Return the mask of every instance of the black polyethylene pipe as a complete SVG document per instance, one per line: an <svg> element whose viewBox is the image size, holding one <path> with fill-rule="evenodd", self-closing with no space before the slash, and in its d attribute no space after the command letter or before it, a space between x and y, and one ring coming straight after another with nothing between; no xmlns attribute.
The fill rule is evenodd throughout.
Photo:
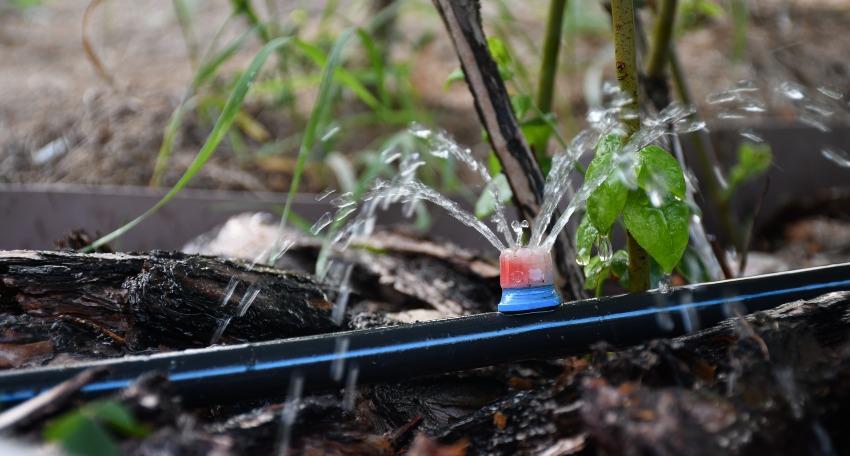
<svg viewBox="0 0 850 456"><path fill-rule="evenodd" d="M106 377L83 387L82 394L88 396L113 392L128 386L144 372L158 371L167 376L183 399L191 403L214 403L253 398L275 398L283 396L293 375L302 376L305 390L318 390L342 387L349 375L356 375L360 382L384 381L473 368L513 361L550 358L585 353L595 342L606 341L616 346L628 346L656 338L677 336L714 324L730 316L764 310L796 300L812 298L831 291L850 290L850 263L677 288L667 293L651 292L572 302L547 311L509 315L493 313L382 328L360 330L267 342L206 348L146 356L135 356L55 367L12 370L0 373L0 404L8 405L28 399L89 367L104 366L107 370ZM333 370L344 373L334 379Z"/></svg>

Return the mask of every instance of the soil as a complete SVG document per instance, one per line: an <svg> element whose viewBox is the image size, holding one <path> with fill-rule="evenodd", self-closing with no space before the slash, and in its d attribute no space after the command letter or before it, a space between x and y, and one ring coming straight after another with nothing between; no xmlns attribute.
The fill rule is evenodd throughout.
<svg viewBox="0 0 850 456"><path fill-rule="evenodd" d="M94 185L148 185L165 125L193 76L185 46L172 8L150 0L105 2L94 12L90 26L93 45L115 83L111 85L98 77L81 46L81 23L87 0L67 0L21 10L7 6L0 9L0 60L9 62L0 77L0 182L76 183ZM678 49L698 103L709 115L714 108L702 102L707 95L746 77L769 84L791 79L811 88L825 86L850 94L847 59L849 41L838 39L850 25L850 8L841 0L773 1L750 2L753 18L748 30L748 63L730 62L731 31L729 17L710 22L683 36ZM469 97L461 83L447 92L442 83L458 63L431 4L425 3L401 16L396 53L405 59L412 43L422 39L427 43L413 59L412 81L425 106L435 114L434 124L445 127L467 145L480 142L480 131ZM254 190L287 190L292 166L290 157L265 162L237 158L227 143L190 185L194 187ZM605 50L606 39L592 33L578 37L565 65L556 100L562 117L582 116L587 102L581 88L585 70ZM209 124L189 116L175 154L174 165L163 184L173 184L194 156L207 133ZM193 32L199 43L208 43L229 12L228 1L195 2ZM546 8L543 1L516 6L513 14L535 44L539 41ZM256 103L248 107L275 137L284 137L294 133L291 120ZM382 131L353 132L339 148L346 154L356 153ZM259 43L249 42L245 51L224 68L230 73L244 67ZM321 172L308 172L304 190L320 190L329 184ZM770 100L770 117L788 118L796 115L778 100ZM356 23L369 14L344 3L340 11ZM494 26L499 12L494 5L485 5L485 26ZM319 14L322 4L285 5L284 14L296 7L308 7L308 15ZM568 130L575 130L576 121L567 119ZM523 51L517 59L536 54ZM227 33L237 34L241 24Z"/></svg>

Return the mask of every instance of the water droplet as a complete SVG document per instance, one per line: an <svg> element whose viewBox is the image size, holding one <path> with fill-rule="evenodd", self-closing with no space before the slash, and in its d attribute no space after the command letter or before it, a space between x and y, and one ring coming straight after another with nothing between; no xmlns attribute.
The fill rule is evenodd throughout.
<svg viewBox="0 0 850 456"><path fill-rule="evenodd" d="M808 103L803 106L804 110L808 111L818 116L825 117L829 117L833 115L834 111L828 107L817 103Z"/></svg>
<svg viewBox="0 0 850 456"><path fill-rule="evenodd" d="M427 139L432 136L433 132L420 124L416 123L410 124L409 131L415 136L423 139Z"/></svg>
<svg viewBox="0 0 850 456"><path fill-rule="evenodd" d="M221 303L221 307L225 307L232 297L239 282L239 280L234 277L231 277L228 284L225 289L223 298Z"/></svg>
<svg viewBox="0 0 850 456"><path fill-rule="evenodd" d="M776 89L779 94L789 99L797 101L805 98L805 89L798 84L790 81L783 81Z"/></svg>
<svg viewBox="0 0 850 456"><path fill-rule="evenodd" d="M679 302L683 307L681 311L682 320L684 328L687 333L691 333L697 331L701 328L701 325L698 313L695 308L689 305L693 300L692 295L689 293L683 295L679 298Z"/></svg>
<svg viewBox="0 0 850 456"><path fill-rule="evenodd" d="M652 189L647 192L651 203L655 207L661 207L664 199L662 193L656 189Z"/></svg>
<svg viewBox="0 0 850 456"><path fill-rule="evenodd" d="M294 373L289 384L289 388L281 417L280 441L279 441L277 454L281 456L288 456L292 437L292 429L296 420L303 392L304 377Z"/></svg>
<svg viewBox="0 0 850 456"><path fill-rule="evenodd" d="M606 235L600 235L597 241L597 252L600 259L603 263L608 263L612 258L613 254L613 250L610 238Z"/></svg>
<svg viewBox="0 0 850 456"><path fill-rule="evenodd" d="M351 192L346 192L336 197L330 201L330 204L338 208L342 208L356 204L352 197L353 196Z"/></svg>
<svg viewBox="0 0 850 456"><path fill-rule="evenodd" d="M590 249L586 247L579 247L576 257L576 263L580 266L586 266L590 257Z"/></svg>
<svg viewBox="0 0 850 456"><path fill-rule="evenodd" d="M268 264L273 265L292 247L296 244L293 240L285 239L281 241L280 246L274 254L270 256Z"/></svg>
<svg viewBox="0 0 850 456"><path fill-rule="evenodd" d="M659 292L663 294L669 294L672 290L672 284L671 286L672 280L671 275L665 273L659 280L657 288Z"/></svg>
<svg viewBox="0 0 850 456"><path fill-rule="evenodd" d="M214 345L218 343L223 334L225 330L229 325L230 321L232 320L232 316L229 316L219 321L219 324L212 336L210 341L210 345Z"/></svg>
<svg viewBox="0 0 850 456"><path fill-rule="evenodd" d="M725 301L722 307L723 313L726 318L735 318L740 317L746 314L746 308L741 302L737 301Z"/></svg>
<svg viewBox="0 0 850 456"><path fill-rule="evenodd" d="M426 163L422 160L412 161L413 162L403 164L400 168L400 175L404 178L413 176L419 167L423 167Z"/></svg>
<svg viewBox="0 0 850 456"><path fill-rule="evenodd" d="M670 311L661 309L656 314L656 322L663 331L669 332L675 329L675 323L673 319Z"/></svg>
<svg viewBox="0 0 850 456"><path fill-rule="evenodd" d="M344 372L345 360L346 360L345 356L348 350L350 343L350 339L347 337L336 338L335 343L334 358L331 365L331 375L334 381L341 381Z"/></svg>
<svg viewBox="0 0 850 456"><path fill-rule="evenodd" d="M332 319L337 326L341 325L344 319L351 291L350 281L353 265L346 265L344 271L343 276L339 284L338 295L332 311Z"/></svg>
<svg viewBox="0 0 850 456"><path fill-rule="evenodd" d="M746 112L755 113L759 113L766 112L766 107L760 104L746 104L748 105L743 105L738 108Z"/></svg>
<svg viewBox="0 0 850 456"><path fill-rule="evenodd" d="M259 294L261 290L260 286L255 285L251 285L245 293L240 301L237 311L236 315L240 317L244 316Z"/></svg>
<svg viewBox="0 0 850 456"><path fill-rule="evenodd" d="M312 235L317 235L326 227L333 221L333 217L330 212L326 212L311 226L310 231Z"/></svg>
<svg viewBox="0 0 850 456"><path fill-rule="evenodd" d="M528 228L528 223L526 220L520 221L515 220L511 222L511 228L515 235L515 245L520 245L522 240L524 228Z"/></svg>
<svg viewBox="0 0 850 456"><path fill-rule="evenodd" d="M353 410L355 405L357 389L356 387L359 374L359 366L354 365L349 370L343 395L343 408L346 410Z"/></svg>
<svg viewBox="0 0 850 456"><path fill-rule="evenodd" d="M401 153L396 151L392 149L385 149L380 155L382 162L386 164L390 164L401 157L402 155Z"/></svg>
<svg viewBox="0 0 850 456"><path fill-rule="evenodd" d="M436 148L430 151L430 152L433 156L444 159L448 159L449 157L449 150L442 148Z"/></svg>
<svg viewBox="0 0 850 456"><path fill-rule="evenodd" d="M709 104L720 104L727 103L731 102L735 100L735 94L731 92L727 91L720 91L722 92L713 93L706 97L706 102Z"/></svg>
<svg viewBox="0 0 850 456"><path fill-rule="evenodd" d="M838 101L843 99L844 95L842 92L832 87L822 86L817 88L818 92L834 100Z"/></svg>
<svg viewBox="0 0 850 456"><path fill-rule="evenodd" d="M824 147L821 151L821 153L824 157L838 165L845 168L850 168L850 154L845 150L832 147Z"/></svg>
<svg viewBox="0 0 850 456"><path fill-rule="evenodd" d="M337 134L340 129L340 125L333 125L332 127L328 129L325 133L320 139L321 142L326 142L334 136Z"/></svg>
<svg viewBox="0 0 850 456"><path fill-rule="evenodd" d="M706 130L706 122L698 120L693 121L681 121L677 122L674 126L677 133L683 134L692 133L697 131Z"/></svg>
<svg viewBox="0 0 850 456"><path fill-rule="evenodd" d="M717 116L720 119L742 119L746 117L742 114L738 112L729 110L725 110L718 113Z"/></svg>
<svg viewBox="0 0 850 456"><path fill-rule="evenodd" d="M808 111L804 111L799 117L799 122L806 124L819 130L822 132L826 133L831 131L831 128L828 127L823 119L818 115L812 113Z"/></svg>
<svg viewBox="0 0 850 456"><path fill-rule="evenodd" d="M328 197L330 195L335 192L335 189L331 188L327 188L315 196L315 200L317 201L321 201Z"/></svg>
<svg viewBox="0 0 850 456"><path fill-rule="evenodd" d="M753 142L760 143L764 142L764 139L753 130L751 129L744 129L739 132L741 136Z"/></svg>
<svg viewBox="0 0 850 456"><path fill-rule="evenodd" d="M334 220L335 222L339 222L343 220L353 213L357 210L357 207L346 207L337 211L336 215L334 216Z"/></svg>

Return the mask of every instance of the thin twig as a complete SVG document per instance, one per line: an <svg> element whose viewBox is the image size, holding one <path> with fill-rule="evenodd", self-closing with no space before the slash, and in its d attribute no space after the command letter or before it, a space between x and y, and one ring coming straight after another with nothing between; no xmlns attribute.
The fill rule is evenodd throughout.
<svg viewBox="0 0 850 456"><path fill-rule="evenodd" d="M105 372L105 368L95 368L86 370L42 393L0 414L0 432L4 432L25 421L31 422L56 411L68 399L75 394L84 386L97 378Z"/></svg>
<svg viewBox="0 0 850 456"><path fill-rule="evenodd" d="M717 259L725 278L728 279L734 278L734 275L729 264L722 246L715 238L711 238L709 242L714 253Z"/></svg>
<svg viewBox="0 0 850 456"><path fill-rule="evenodd" d="M115 84L112 75L108 72L92 46L90 38L88 33L90 20L93 13L98 6L103 3L103 0L91 0L85 10L83 15L82 26L82 47L87 58L94 68L97 75L111 86L114 87Z"/></svg>
<svg viewBox="0 0 850 456"><path fill-rule="evenodd" d="M761 212L763 204L770 186L770 179L768 175L764 180L761 192L753 212L753 217L746 234L742 248L741 256L738 271L738 276L742 277L746 267L749 251L751 247L752 236L757 220Z"/></svg>

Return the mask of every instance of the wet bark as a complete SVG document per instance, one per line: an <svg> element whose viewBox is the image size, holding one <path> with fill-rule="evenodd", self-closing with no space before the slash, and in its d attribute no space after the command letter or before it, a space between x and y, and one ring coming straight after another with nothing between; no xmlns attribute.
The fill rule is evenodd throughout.
<svg viewBox="0 0 850 456"><path fill-rule="evenodd" d="M310 276L262 267L250 268L247 264L205 257L159 252L148 254L84 254L61 252L20 251L0 251L0 367L15 367L43 363L61 355L91 357L115 356L152 350L206 346L222 320L232 318L222 337L223 342L253 341L329 332L338 329L331 319L332 306L319 286ZM230 285L233 289L230 299L222 305ZM247 306L249 299L258 288L256 298Z"/></svg>

